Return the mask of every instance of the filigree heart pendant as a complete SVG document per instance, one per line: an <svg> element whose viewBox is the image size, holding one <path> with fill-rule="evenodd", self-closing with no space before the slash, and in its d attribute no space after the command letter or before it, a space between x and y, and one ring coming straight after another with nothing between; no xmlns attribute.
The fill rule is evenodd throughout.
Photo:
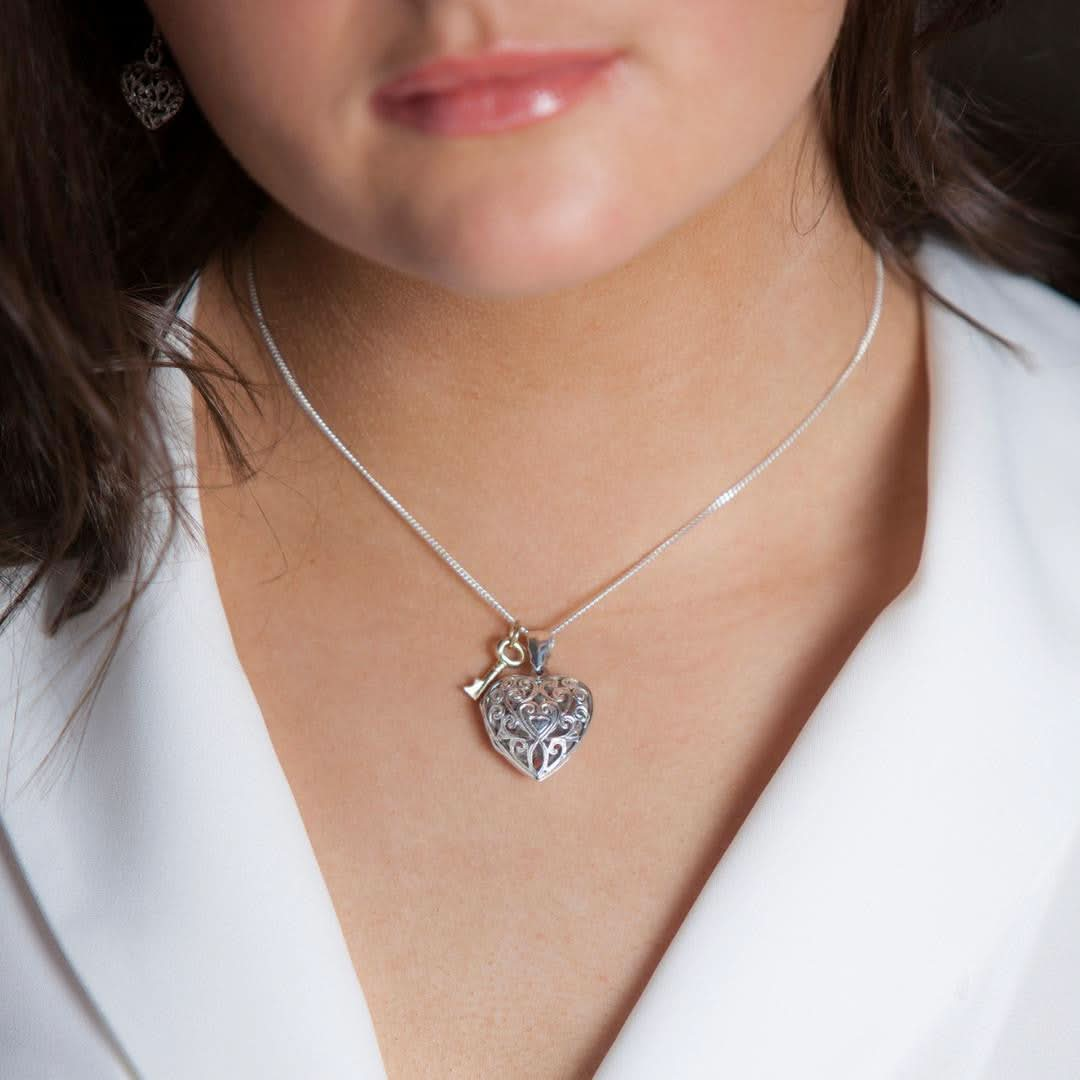
<svg viewBox="0 0 1080 1080"><path fill-rule="evenodd" d="M585 684L567 675L545 673L544 666L554 642L553 636L533 635L516 623L509 635L500 642L496 650L498 660L489 672L463 689L479 703L486 732L495 750L523 773L541 782L562 767L579 744L591 721L593 705L591 692ZM519 639L526 636L532 674L502 672L506 669L520 666L525 661L526 651Z"/></svg>

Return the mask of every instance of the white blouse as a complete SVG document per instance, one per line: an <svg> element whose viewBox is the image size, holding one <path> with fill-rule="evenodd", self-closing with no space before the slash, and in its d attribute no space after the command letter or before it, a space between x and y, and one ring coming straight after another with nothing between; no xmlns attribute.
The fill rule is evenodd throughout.
<svg viewBox="0 0 1080 1080"><path fill-rule="evenodd" d="M1022 361L931 300L926 327L931 400L928 520L921 560L911 583L877 616L821 700L699 894L597 1073L599 1080L1078 1080L1080 1076L1080 306L1031 279L990 267L942 240L927 237L917 257L929 282L967 311L1028 350ZM118 603L123 585L51 640L40 629L49 597L23 611L0 640L0 1070L2 1078L363 1079L385 1077L370 1013L305 828L236 653L205 546L181 533L145 595L97 698L74 762L33 786L25 783L92 673L98 646L76 653L76 643ZM191 390L182 373L160 375L183 469L191 464ZM194 488L185 497L199 522ZM198 286L183 303L190 317Z"/></svg>

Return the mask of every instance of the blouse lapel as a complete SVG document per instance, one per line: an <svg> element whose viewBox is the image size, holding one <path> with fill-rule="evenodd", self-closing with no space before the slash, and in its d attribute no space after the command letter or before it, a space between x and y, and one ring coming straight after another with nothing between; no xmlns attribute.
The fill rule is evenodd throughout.
<svg viewBox="0 0 1080 1080"><path fill-rule="evenodd" d="M369 1014L323 879L249 684L237 660L210 563L199 546L184 536L138 605L136 622L111 667L69 773L50 785L20 787L93 670L96 652L78 656L58 678L30 682L31 664L50 675L88 629L86 616L52 642L30 627L14 629L12 649L21 689L4 819L24 872L71 966L141 1077L264 1077L377 1078L385 1076ZM190 445L190 384L174 371L162 383L176 417L178 446Z"/></svg>
<svg viewBox="0 0 1080 1080"><path fill-rule="evenodd" d="M978 1077L999 1002L987 992L974 1019L965 999L994 956L1003 987L1015 973L999 965L1006 941L1018 950L1080 845L1080 624L1080 564L1070 543L1080 536L1080 499L1075 499L1080 381L1076 310L1032 282L1008 281L938 240L928 239L918 254L923 271L935 287L971 314L1031 350L1034 367L1023 365L938 304L927 308L931 406L928 527L915 579L875 620L820 703L704 887L602 1066L595 1080L718 1077L887 1078Z"/></svg>
<svg viewBox="0 0 1080 1080"><path fill-rule="evenodd" d="M900 1077L932 1044L1014 914L1037 895L1080 822L1077 646L1078 571L1046 529L1080 536L1079 512L1056 501L1066 482L1061 449L1075 450L1076 374L1061 380L1063 399L1047 386L1065 346L1035 324L1053 305L1035 286L1004 282L938 241L927 240L919 257L930 282L976 316L1048 358L1050 371L1030 372L934 304L928 308L931 422L929 523L916 579L875 621L821 702L705 886L601 1067L597 1080L701 1076ZM183 540L139 603L137 622L108 674L71 771L46 790L20 784L92 672L93 654L79 656L57 676L32 684L32 669L50 676L89 624L85 616L54 641L29 628L29 610L0 656L22 687L3 814L14 852L68 961L140 1074L154 1078L220 1075L380 1078L385 1075L363 993L296 806L237 658L209 563L198 544ZM190 438L190 389L181 375L167 374L182 445Z"/></svg>

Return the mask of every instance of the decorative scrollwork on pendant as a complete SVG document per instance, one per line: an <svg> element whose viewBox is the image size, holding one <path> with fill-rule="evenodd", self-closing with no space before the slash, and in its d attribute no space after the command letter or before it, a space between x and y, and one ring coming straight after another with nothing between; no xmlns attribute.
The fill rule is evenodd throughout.
<svg viewBox="0 0 1080 1080"><path fill-rule="evenodd" d="M518 769L535 780L542 781L564 765L583 737L591 720L593 705L591 692L585 684L570 676L551 674L536 675L512 674L500 678L489 687L481 700L481 709L488 735L495 749Z"/></svg>

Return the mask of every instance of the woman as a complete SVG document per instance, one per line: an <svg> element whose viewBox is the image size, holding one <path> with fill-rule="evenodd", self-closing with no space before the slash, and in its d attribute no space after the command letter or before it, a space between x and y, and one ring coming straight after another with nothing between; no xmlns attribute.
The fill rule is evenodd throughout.
<svg viewBox="0 0 1080 1080"><path fill-rule="evenodd" d="M93 11L21 0L5 13L5 165L2 546L10 590L0 663L3 820L0 896L0 1074L6 1077L481 1077L1060 1078L1080 1076L1080 561L1080 307L1046 285L1064 255L1060 229L1015 199L968 126L972 112L929 73L931 46L985 12L986 4L486 2L248 5L172 0Z"/></svg>

